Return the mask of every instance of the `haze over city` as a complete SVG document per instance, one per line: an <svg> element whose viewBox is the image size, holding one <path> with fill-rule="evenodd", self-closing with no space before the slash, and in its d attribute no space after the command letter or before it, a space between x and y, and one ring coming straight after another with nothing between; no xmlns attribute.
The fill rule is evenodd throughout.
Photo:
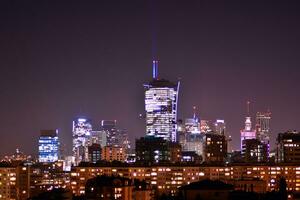
<svg viewBox="0 0 300 200"><path fill-rule="evenodd" d="M181 80L178 108L178 119L190 118L193 113L193 106L197 106L198 117L209 120L222 119L226 121L227 131L233 138L233 148L240 148L240 131L244 126L246 111L246 101L251 101L251 112L253 119L256 111L272 111L271 128L271 148L273 148L277 134L290 129L299 129L299 121L300 109L298 105L299 93L299 48L300 44L299 11L300 5L297 1L284 4L280 2L266 3L259 1L240 2L236 1L213 3L208 1L170 2L149 1L141 2L105 2L73 3L44 1L40 2L29 1L14 3L7 1L0 1L0 75L0 100L1 120L0 133L3 138L0 142L1 156L18 148L29 154L37 155L37 142L41 129L60 129L60 138L70 152L72 144L72 120L79 116L85 116L93 120L94 125L99 124L101 119L116 119L121 128L126 128L133 144L134 139L145 135L145 122L138 115L145 112L143 84L152 79L152 57L159 60L159 77L174 81Z"/></svg>

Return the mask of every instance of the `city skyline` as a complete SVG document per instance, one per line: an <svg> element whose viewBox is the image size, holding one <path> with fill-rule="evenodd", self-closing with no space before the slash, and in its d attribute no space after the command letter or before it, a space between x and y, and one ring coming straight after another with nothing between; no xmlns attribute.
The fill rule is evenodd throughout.
<svg viewBox="0 0 300 200"><path fill-rule="evenodd" d="M13 152L17 147L27 154L37 154L36 148L40 130L58 128L62 142L68 147L72 147L72 121L75 117L83 115L91 119L97 124L106 119L116 119L121 126L127 129L131 141L145 135L145 122L139 118L139 114L144 112L143 82L151 80L152 45L151 6L147 3L135 3L142 8L136 9L123 3L119 7L109 3L82 5L74 3L70 8L68 4L40 3L32 7L30 3L10 4L2 1L0 18L3 30L0 34L2 40L0 62L2 75L0 91L1 95L0 108L2 112L0 133L5 139L0 142L1 147L0 156ZM232 137L234 148L238 150L240 131L243 127L246 114L245 103L248 99L252 102L251 115L254 128L255 113L270 109L272 113L271 126L271 143L272 149L278 133L291 129L299 129L298 118L300 111L297 102L299 85L296 81L299 74L298 47L300 43L298 36L300 29L296 26L300 15L296 12L300 5L275 3L272 7L262 3L234 4L218 5L207 3L197 3L193 1L191 5L174 3L174 10L170 10L166 3L156 3L157 31L156 54L160 63L159 69L160 77L176 82L181 77L181 86L178 101L178 119L190 118L193 114L193 106L197 106L200 118L209 120L224 119L226 123L226 130ZM128 10L138 12L126 15ZM57 11L56 15L52 14L52 10ZM179 12L174 11L180 7ZM109 17L104 17L103 12Z"/></svg>

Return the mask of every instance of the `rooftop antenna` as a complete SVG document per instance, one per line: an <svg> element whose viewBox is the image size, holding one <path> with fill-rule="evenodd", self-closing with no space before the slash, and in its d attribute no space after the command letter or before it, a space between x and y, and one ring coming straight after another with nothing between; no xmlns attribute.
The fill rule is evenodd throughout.
<svg viewBox="0 0 300 200"><path fill-rule="evenodd" d="M196 106L193 106L193 119L196 119Z"/></svg>
<svg viewBox="0 0 300 200"><path fill-rule="evenodd" d="M152 70L153 75L152 73L153 76L153 79L158 79L158 61L157 60L153 60L152 65L153 70L152 68L153 72Z"/></svg>
<svg viewBox="0 0 300 200"><path fill-rule="evenodd" d="M250 116L250 101L247 101L247 115Z"/></svg>

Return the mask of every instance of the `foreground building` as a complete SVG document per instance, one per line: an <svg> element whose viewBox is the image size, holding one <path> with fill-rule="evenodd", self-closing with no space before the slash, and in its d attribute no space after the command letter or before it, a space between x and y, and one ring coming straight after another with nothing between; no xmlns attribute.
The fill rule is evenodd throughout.
<svg viewBox="0 0 300 200"><path fill-rule="evenodd" d="M188 185L181 187L180 189L181 193L182 191L183 199L190 200L197 200L201 199L210 200L215 200L220 199L225 200L229 200L230 192L234 191L234 187L233 185L224 183L224 182L219 181L207 180L209 179L205 180L194 182Z"/></svg>
<svg viewBox="0 0 300 200"><path fill-rule="evenodd" d="M110 176L106 176L102 175L104 176L98 176L94 178L88 180L85 187L85 195L87 200L102 199L106 200L115 199L130 200L132 199L133 185L133 181L127 178L116 177Z"/></svg>
<svg viewBox="0 0 300 200"><path fill-rule="evenodd" d="M236 186L236 188L243 188L243 190L251 191L252 190L261 193L278 189L279 182L281 177L286 178L287 187L287 191L291 192L292 191L296 192L300 191L300 165L259 165L255 164L251 165L247 164L243 165L221 166L208 166L204 165L186 166L182 165L164 165L142 166L128 165L130 166L97 166L75 167L71 173L71 188L74 195L80 195L85 193L85 185L88 179L96 177L98 175L119 176L131 179L145 180L152 187L157 188L157 194L176 194L179 188L190 183L207 179L214 180L219 180ZM251 186L251 184L256 186Z"/></svg>
<svg viewBox="0 0 300 200"><path fill-rule="evenodd" d="M148 84L144 84L145 92L145 96L146 130L146 136L153 136L163 138L164 140L176 142L176 133L177 113L178 95L180 82L176 83L173 83L167 80L158 78L158 62L153 60L153 79Z"/></svg>

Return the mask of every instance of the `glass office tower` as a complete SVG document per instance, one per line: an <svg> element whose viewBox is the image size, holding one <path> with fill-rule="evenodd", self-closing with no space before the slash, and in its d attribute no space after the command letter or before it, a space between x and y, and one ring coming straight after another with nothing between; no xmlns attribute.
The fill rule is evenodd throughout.
<svg viewBox="0 0 300 200"><path fill-rule="evenodd" d="M54 130L41 130L39 140L39 162L45 163L49 163L54 162L58 160L59 152L58 129Z"/></svg>

